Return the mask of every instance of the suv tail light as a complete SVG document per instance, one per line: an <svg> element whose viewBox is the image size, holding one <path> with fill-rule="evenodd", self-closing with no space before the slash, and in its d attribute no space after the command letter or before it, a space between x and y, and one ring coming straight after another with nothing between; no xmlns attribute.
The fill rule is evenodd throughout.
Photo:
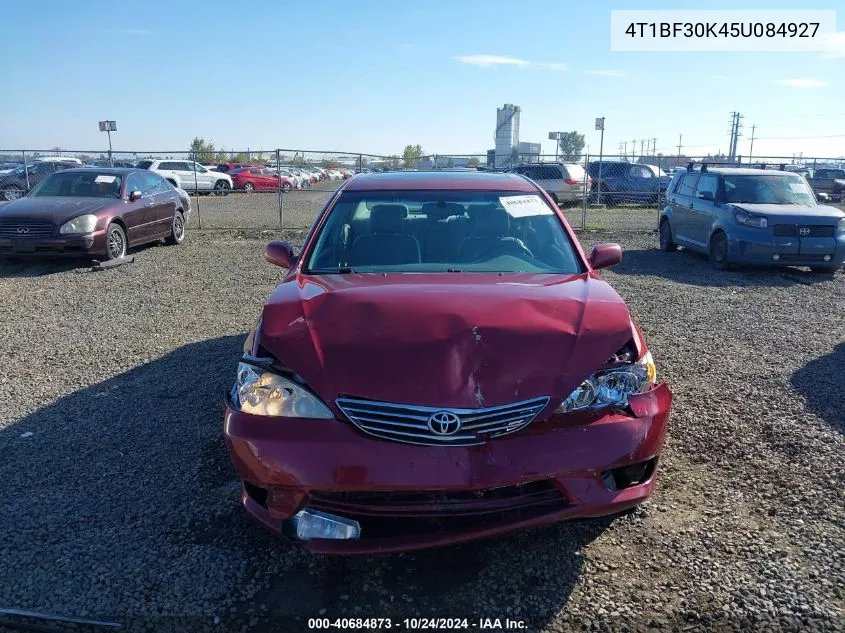
<svg viewBox="0 0 845 633"><path fill-rule="evenodd" d="M582 180L572 179L574 178L569 178L565 180L568 185L574 185L581 184Z"/></svg>

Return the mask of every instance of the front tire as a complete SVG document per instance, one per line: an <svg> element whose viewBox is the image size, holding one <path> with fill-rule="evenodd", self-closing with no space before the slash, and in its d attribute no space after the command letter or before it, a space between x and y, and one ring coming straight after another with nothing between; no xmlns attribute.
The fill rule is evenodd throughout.
<svg viewBox="0 0 845 633"><path fill-rule="evenodd" d="M175 246L183 243L185 239L185 235L184 216L181 210L177 210L174 214L171 230L171 234L166 239L166 244Z"/></svg>
<svg viewBox="0 0 845 633"><path fill-rule="evenodd" d="M127 244L125 231L118 223L110 223L106 232L106 254L107 260L114 260L125 256L127 251Z"/></svg>
<svg viewBox="0 0 845 633"><path fill-rule="evenodd" d="M218 180L214 186L214 194L218 196L226 196L229 194L231 187L227 181L223 180Z"/></svg>
<svg viewBox="0 0 845 633"><path fill-rule="evenodd" d="M721 230L716 232L711 236L709 248L709 260L712 267L717 270L727 270L731 267L728 257L728 242L726 234Z"/></svg>
<svg viewBox="0 0 845 633"><path fill-rule="evenodd" d="M663 218L660 223L659 228L659 246L661 251L666 252L673 252L677 250L677 246L674 242L672 236L671 227L668 218Z"/></svg>
<svg viewBox="0 0 845 633"><path fill-rule="evenodd" d="M284 183L282 186L282 191L286 193L291 191L292 187L293 186L289 183Z"/></svg>
<svg viewBox="0 0 845 633"><path fill-rule="evenodd" d="M247 192L252 192L254 189L254 185L250 182L248 182L244 184L244 190Z"/></svg>

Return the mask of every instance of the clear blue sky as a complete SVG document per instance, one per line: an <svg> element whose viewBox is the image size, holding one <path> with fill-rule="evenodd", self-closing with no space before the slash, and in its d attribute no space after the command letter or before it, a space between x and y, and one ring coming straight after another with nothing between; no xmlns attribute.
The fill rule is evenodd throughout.
<svg viewBox="0 0 845 633"><path fill-rule="evenodd" d="M547 133L553 129L585 131L592 153L599 149L594 117L606 116L605 153L616 152L620 141L657 137L657 148L667 153L683 133L683 145L691 152L726 150L730 110L743 112L746 135L757 124L754 154L845 155L845 45L839 57L813 53L611 53L609 31L611 8L704 8L700 3L536 0L532 2L429 0L423 2L326 0L291 2L285 0L98 2L41 1L4 4L4 36L0 40L6 88L0 107L0 148L101 149L107 138L96 129L98 119L116 119L115 150L175 150L187 148L193 136L202 136L227 149L295 148L399 154L407 143L420 143L428 153L478 153L493 147L496 107L508 102L522 106L520 140L543 142L544 151L554 152ZM707 2L707 8L799 8L796 2L769 0L755 3ZM812 9L841 9L839 31L845 30L845 4L819 0ZM504 57L531 63L486 63L480 56ZM747 154L748 136L739 146Z"/></svg>

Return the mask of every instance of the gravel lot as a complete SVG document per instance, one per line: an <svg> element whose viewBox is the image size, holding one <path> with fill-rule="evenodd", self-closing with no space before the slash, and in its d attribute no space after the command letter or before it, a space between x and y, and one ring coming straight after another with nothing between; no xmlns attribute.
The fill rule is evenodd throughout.
<svg viewBox="0 0 845 633"><path fill-rule="evenodd" d="M345 559L315 557L281 543L248 522L237 502L237 487L221 437L222 393L230 384L242 341L282 271L263 262L263 245L273 237L301 240L303 233L192 233L183 247L151 247L136 251L136 263L100 273L55 263L0 264L1 353L0 410L0 606L118 620L129 630L305 631L308 616L366 617L459 616L518 618L543 631L844 631L845 627L845 396L841 377L845 359L845 274L818 276L795 269L715 273L699 255L658 253L654 234L587 232L581 236L586 248L599 241L622 241L625 261L605 276L626 300L646 334L661 374L674 388L675 402L657 490L649 502L625 517L558 525L486 542L407 555Z"/></svg>

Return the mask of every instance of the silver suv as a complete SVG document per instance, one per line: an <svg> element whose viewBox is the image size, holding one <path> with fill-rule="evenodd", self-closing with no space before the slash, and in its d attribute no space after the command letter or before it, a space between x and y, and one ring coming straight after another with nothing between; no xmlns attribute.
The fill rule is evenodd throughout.
<svg viewBox="0 0 845 633"><path fill-rule="evenodd" d="M581 165L572 163L528 163L513 167L510 172L524 175L537 183L542 189L546 190L555 202L560 205L569 205L584 201L585 193L590 191L592 181Z"/></svg>

